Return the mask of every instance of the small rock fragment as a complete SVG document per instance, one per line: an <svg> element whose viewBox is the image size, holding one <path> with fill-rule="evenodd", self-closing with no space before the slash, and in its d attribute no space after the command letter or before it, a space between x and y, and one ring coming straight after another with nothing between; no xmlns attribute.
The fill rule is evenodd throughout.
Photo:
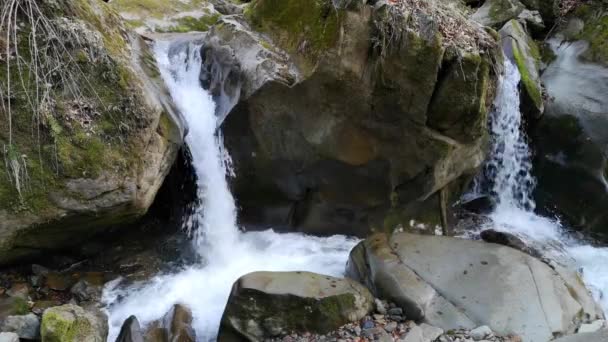
<svg viewBox="0 0 608 342"><path fill-rule="evenodd" d="M470 331L470 335L472 339L476 341L480 341L482 340L493 333L492 331L489 327L484 325L476 328Z"/></svg>

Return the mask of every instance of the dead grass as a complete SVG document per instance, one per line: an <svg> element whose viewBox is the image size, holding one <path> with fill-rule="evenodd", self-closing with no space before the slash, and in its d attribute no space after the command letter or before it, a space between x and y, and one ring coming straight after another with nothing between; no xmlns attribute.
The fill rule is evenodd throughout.
<svg viewBox="0 0 608 342"><path fill-rule="evenodd" d="M442 44L446 47L455 47L470 52L490 49L494 47L496 43L490 34L488 34L482 26L473 21L469 20L466 16L465 10L455 1L443 0L389 0L390 4L413 19L413 24L418 26L425 25L421 22L422 18L428 19L436 25L442 36Z"/></svg>

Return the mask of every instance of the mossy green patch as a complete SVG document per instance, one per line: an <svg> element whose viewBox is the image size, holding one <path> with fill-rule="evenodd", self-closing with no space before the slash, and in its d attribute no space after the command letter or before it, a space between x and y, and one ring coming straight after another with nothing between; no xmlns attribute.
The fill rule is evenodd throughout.
<svg viewBox="0 0 608 342"><path fill-rule="evenodd" d="M340 23L340 12L334 8L331 1L323 0L257 0L251 4L245 15L256 29L270 34L280 46L291 53L304 55L308 62L313 65L322 53L333 46L337 42Z"/></svg>
<svg viewBox="0 0 608 342"><path fill-rule="evenodd" d="M524 55L521 50L521 48L517 40L513 39L512 44L513 57L521 75L521 80L527 92L537 108L541 108L543 104L542 99L542 95L540 87L535 80L531 77L530 72L528 69ZM541 53L538 53L539 58Z"/></svg>
<svg viewBox="0 0 608 342"><path fill-rule="evenodd" d="M19 297L15 297L15 299L13 303L13 314L16 315L25 315L31 312L30 311L27 301L24 299Z"/></svg>
<svg viewBox="0 0 608 342"><path fill-rule="evenodd" d="M176 19L175 25L170 26L166 28L160 28L156 30L159 32L170 32L183 33L195 31L208 31L211 26L215 25L218 21L220 17L219 12L214 14L206 15L199 17L184 17Z"/></svg>
<svg viewBox="0 0 608 342"><path fill-rule="evenodd" d="M47 342L73 342L82 341L87 338L91 338L95 333L91 324L91 322L84 317L80 317L69 312L60 311L57 307L56 308L45 311L42 320L41 334L43 340Z"/></svg>
<svg viewBox="0 0 608 342"><path fill-rule="evenodd" d="M581 18L585 23L584 30L575 38L588 41L590 45L589 50L584 54L592 61L605 64L608 64L608 12L605 7L605 5L598 4L581 6L582 7L574 13Z"/></svg>

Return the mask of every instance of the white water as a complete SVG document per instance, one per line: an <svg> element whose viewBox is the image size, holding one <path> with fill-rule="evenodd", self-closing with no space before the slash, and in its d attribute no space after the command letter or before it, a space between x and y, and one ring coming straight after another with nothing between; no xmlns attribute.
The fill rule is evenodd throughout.
<svg viewBox="0 0 608 342"><path fill-rule="evenodd" d="M522 120L519 108L520 102L518 86L520 78L517 68L506 59L505 73L501 78L491 122L493 143L492 155L486 167L486 176L492 183L491 193L497 200L497 207L490 216L494 224L493 228L514 234L542 252L546 256L556 261L581 270L585 282L605 311L608 312L608 296L603 296L603 292L608 292L608 248L598 248L586 245L567 236L561 223L556 219L541 216L534 213L535 205L531 195L535 185L535 180L531 173L531 153L521 127Z"/></svg>
<svg viewBox="0 0 608 342"><path fill-rule="evenodd" d="M192 309L194 318L193 324L199 341L214 340L217 334L222 313L233 283L241 276L249 272L262 270L273 271L303 270L338 276L343 274L348 254L357 241L343 236L320 238L294 234L278 234L272 231L241 233L237 227L235 204L226 179L231 172L229 157L223 148L223 142L217 131L218 119L215 115L215 106L209 94L201 88L199 78L201 67L200 47L190 44L181 49L172 49L169 42L158 42L155 50L156 58L163 78L175 103L187 122L190 129L186 139L192 155L192 164L197 177L198 195L201 203L192 221L199 225L192 231L197 250L203 260L202 264L193 266L174 274L159 275L150 281L125 287L117 280L106 287L102 299L109 315L110 331L108 341L114 342L124 320L134 314L143 326L161 317L176 303L185 303Z"/></svg>

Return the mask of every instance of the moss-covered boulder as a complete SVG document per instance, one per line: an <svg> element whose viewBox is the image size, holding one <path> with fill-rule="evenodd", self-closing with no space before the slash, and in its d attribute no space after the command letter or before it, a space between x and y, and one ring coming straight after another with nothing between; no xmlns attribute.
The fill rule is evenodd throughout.
<svg viewBox="0 0 608 342"><path fill-rule="evenodd" d="M580 5L569 15L561 33L568 40L583 40L589 42L589 49L585 51L582 57L592 62L608 65L608 2L597 0L593 0Z"/></svg>
<svg viewBox="0 0 608 342"><path fill-rule="evenodd" d="M81 307L69 304L61 306L50 308L44 311L42 318L41 329L42 342L106 342L108 331L107 317L100 311L93 309L87 311Z"/></svg>
<svg viewBox="0 0 608 342"><path fill-rule="evenodd" d="M538 118L544 112L543 93L540 76L541 56L537 44L528 34L525 27L519 22L515 20L511 20L500 29L503 50L505 54L518 69L521 76L521 106L522 112L532 118Z"/></svg>
<svg viewBox="0 0 608 342"><path fill-rule="evenodd" d="M242 91L223 124L225 142L232 156L237 174L234 186L243 222L271 224L317 234L346 233L364 235L373 227L391 229L414 218L427 218L440 225L440 191L472 174L484 159L485 126L487 109L495 81L491 65L498 59L494 52L495 42L480 26L468 20L456 2L437 2L432 6L409 6L409 2L394 4L379 2L373 6L357 2L348 2L346 7L335 6L335 1L259 0L251 3L245 12L246 22L236 17L215 27L207 37L230 51L234 62L230 64ZM234 31L253 31L265 33L262 39L250 39L256 35L237 34L258 47L254 55L239 47L243 39L225 39L235 36ZM454 25L461 27L454 37L444 32ZM205 50L207 57L216 55L217 47ZM202 78L214 77L207 67Z"/></svg>
<svg viewBox="0 0 608 342"><path fill-rule="evenodd" d="M32 15L17 10L15 20L3 21L2 34L11 33L11 40L0 42L9 48L0 51L0 112L3 118L0 122L0 141L2 160L0 171L0 264L10 263L20 258L81 243L96 233L131 222L146 212L177 154L183 132L170 109L169 103L153 61L144 42L127 32L120 18L105 2L92 0L42 2Z"/></svg>
<svg viewBox="0 0 608 342"><path fill-rule="evenodd" d="M293 332L306 332L322 334L332 331L347 323L358 321L370 313L374 306L374 299L369 290L351 279L344 279L306 272L256 272L245 275L235 282L222 319L218 341L233 341L237 340L260 341L289 334Z"/></svg>
<svg viewBox="0 0 608 342"><path fill-rule="evenodd" d="M111 6L117 10L123 18L127 24L141 34L147 34L155 32L162 33L183 33L197 31L206 31L217 22L221 14L215 8L214 4L217 0L210 1L206 0L173 1L171 0L115 0L110 2Z"/></svg>
<svg viewBox="0 0 608 342"><path fill-rule="evenodd" d="M485 26L488 26L496 28L500 28L507 22L518 17L526 7L518 0L486 0L483 4L471 17L474 20Z"/></svg>

